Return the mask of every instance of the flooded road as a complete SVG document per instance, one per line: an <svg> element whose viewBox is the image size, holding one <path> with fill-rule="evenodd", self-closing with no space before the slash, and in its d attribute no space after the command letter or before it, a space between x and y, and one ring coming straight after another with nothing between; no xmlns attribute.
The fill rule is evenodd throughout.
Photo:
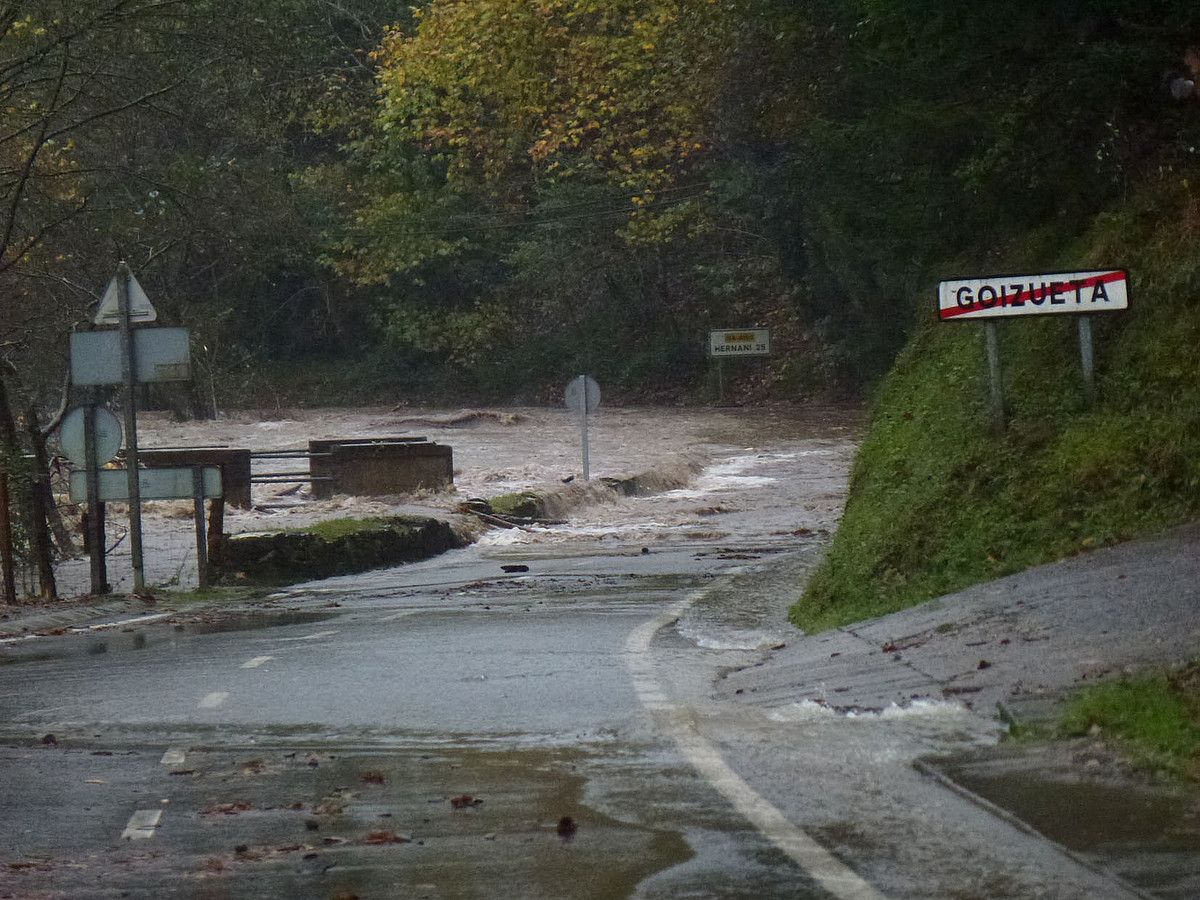
<svg viewBox="0 0 1200 900"><path fill-rule="evenodd" d="M785 697L765 706L723 701L715 687L725 672L751 670L795 635L785 613L835 525L853 450L852 425L831 414L763 424L747 413L646 416L614 414L612 455L627 451L615 473L694 465L695 475L658 495L574 506L561 526L487 532L474 545L427 562L291 587L245 615L185 614L0 647L1 766L0 897L731 897L1120 897L1122 890L1047 844L972 805L912 768L917 756L989 745L999 737L995 721L957 704L924 701L850 715ZM491 446L478 457L496 480L464 471L459 486L517 485L528 470L548 480L569 468L565 458ZM651 460L641 450L655 441L661 454Z"/></svg>

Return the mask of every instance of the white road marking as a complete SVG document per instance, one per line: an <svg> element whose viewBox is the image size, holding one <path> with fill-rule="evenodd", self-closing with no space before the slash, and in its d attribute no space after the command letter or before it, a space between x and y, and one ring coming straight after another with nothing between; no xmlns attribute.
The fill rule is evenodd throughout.
<svg viewBox="0 0 1200 900"><path fill-rule="evenodd" d="M314 640L340 633L336 630L327 630L299 637L281 638L278 640L285 641L301 641Z"/></svg>
<svg viewBox="0 0 1200 900"><path fill-rule="evenodd" d="M418 610L403 610L383 617L378 620L379 623L384 623L392 621L415 614Z"/></svg>
<svg viewBox="0 0 1200 900"><path fill-rule="evenodd" d="M86 627L86 630L92 631L109 629L136 624L141 624L169 617L173 613L159 613L155 614L150 614L123 620L91 625Z"/></svg>
<svg viewBox="0 0 1200 900"><path fill-rule="evenodd" d="M267 662L276 658L276 657L268 655L255 657L242 664L239 668L248 669L257 668Z"/></svg>
<svg viewBox="0 0 1200 900"><path fill-rule="evenodd" d="M153 837L162 815L162 809L135 810L121 836L121 840L149 839Z"/></svg>
<svg viewBox="0 0 1200 900"><path fill-rule="evenodd" d="M182 765L186 758L186 749L175 747L173 748L168 748L164 753L160 761L161 766L174 768Z"/></svg>
<svg viewBox="0 0 1200 900"><path fill-rule="evenodd" d="M229 692L223 691L212 692L204 696L199 702L198 707L202 709L214 709L222 705L229 695Z"/></svg>
<svg viewBox="0 0 1200 900"><path fill-rule="evenodd" d="M655 619L636 628L626 639L626 663L639 699L672 738L688 762L765 837L795 862L826 891L840 900L883 900L880 893L800 828L787 819L782 812L759 794L724 761L716 748L698 732L693 715L667 701L659 684L648 650L653 637L659 630L675 621L705 592L696 591Z"/></svg>

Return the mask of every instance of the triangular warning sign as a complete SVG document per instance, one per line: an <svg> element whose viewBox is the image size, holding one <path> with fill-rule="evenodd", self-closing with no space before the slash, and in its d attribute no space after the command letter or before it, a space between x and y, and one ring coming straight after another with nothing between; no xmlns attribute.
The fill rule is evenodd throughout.
<svg viewBox="0 0 1200 900"><path fill-rule="evenodd" d="M129 282L130 319L135 323L154 322L157 318L157 312L135 277L130 273ZM109 283L92 322L98 325L120 325L118 294L118 276L114 276Z"/></svg>

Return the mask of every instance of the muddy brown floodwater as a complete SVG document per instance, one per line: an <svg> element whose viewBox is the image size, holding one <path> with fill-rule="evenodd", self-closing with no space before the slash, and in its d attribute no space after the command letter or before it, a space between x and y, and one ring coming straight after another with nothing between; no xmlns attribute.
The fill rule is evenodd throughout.
<svg viewBox="0 0 1200 900"><path fill-rule="evenodd" d="M572 527L553 530L553 540L635 539L651 544L684 536L699 542L720 537L705 519L739 508L741 492L769 486L774 494L771 514L734 524L767 542L799 529L832 530L840 513L848 467L854 449L855 413L843 410L776 406L752 409L601 408L588 428L592 479L651 473L665 489L652 497L623 499L582 488L580 435L577 421L565 409L525 408L483 409L392 409L384 408L238 411L212 421L175 422L160 412L140 416L139 441L144 448L219 445L257 450L307 449L308 440L342 437L422 436L454 449L455 484L451 490L393 497L313 499L307 485L255 485L253 510L227 509L226 530L231 533L301 527L323 519L410 513L453 518L456 506L468 497L489 497L530 488L557 490ZM149 586L188 589L196 583L190 502L147 502L144 517L146 579ZM132 587L125 509L111 503L109 581L118 593ZM803 453L813 481L801 493L796 486L760 473L764 453L791 460L794 453ZM66 560L59 568L59 591L68 596L88 591L87 560ZM535 530L493 533L488 540L535 543L552 535ZM255 460L254 471L304 471L303 460Z"/></svg>

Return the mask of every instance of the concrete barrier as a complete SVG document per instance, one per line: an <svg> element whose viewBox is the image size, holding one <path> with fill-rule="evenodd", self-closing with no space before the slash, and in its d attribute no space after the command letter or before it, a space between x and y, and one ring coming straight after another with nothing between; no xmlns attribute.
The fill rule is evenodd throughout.
<svg viewBox="0 0 1200 900"><path fill-rule="evenodd" d="M453 459L451 447L430 442L423 438L394 437L389 438L313 440L309 442L310 470L313 498L324 499L338 493L359 496L380 496L412 493L420 489L436 490L453 485Z"/></svg>

